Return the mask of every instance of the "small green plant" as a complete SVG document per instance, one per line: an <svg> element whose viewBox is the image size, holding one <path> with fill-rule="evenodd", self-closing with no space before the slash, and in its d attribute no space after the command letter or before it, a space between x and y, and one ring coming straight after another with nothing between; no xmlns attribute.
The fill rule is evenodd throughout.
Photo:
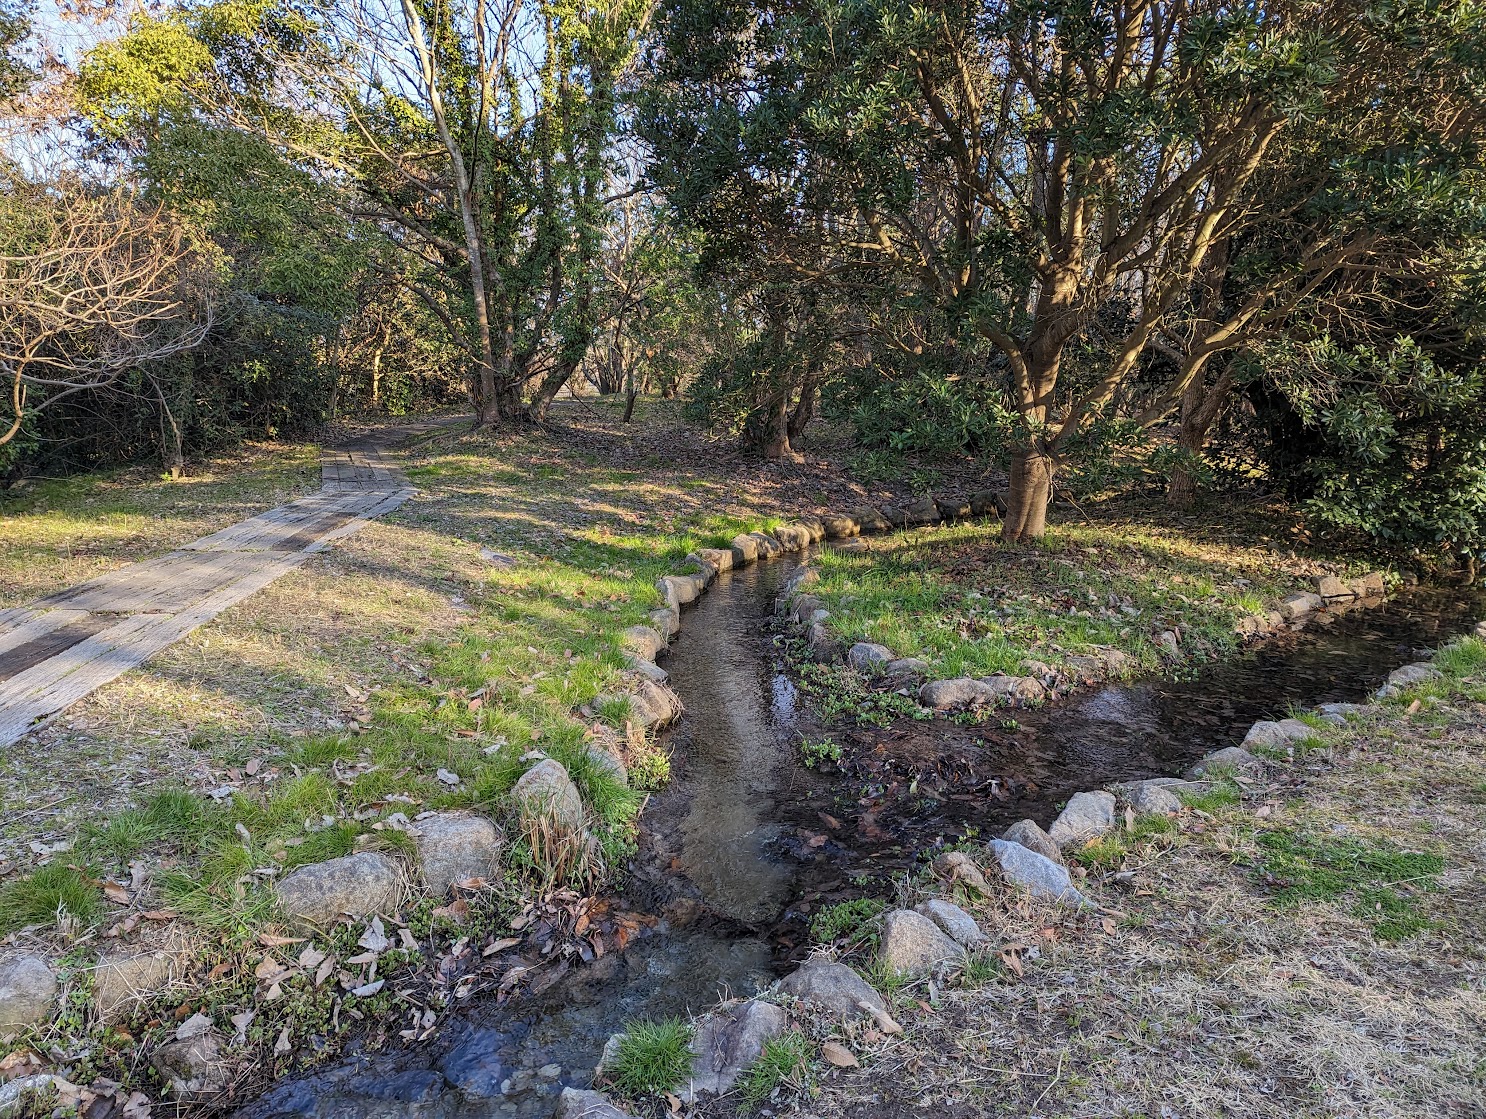
<svg viewBox="0 0 1486 1119"><path fill-rule="evenodd" d="M33 925L48 925L61 920L70 919L85 927L91 927L100 920L103 910L102 894L74 867L51 865L37 870L33 874L0 887L0 936Z"/></svg>
<svg viewBox="0 0 1486 1119"><path fill-rule="evenodd" d="M1386 841L1367 841L1355 838L1314 837L1285 827L1262 832L1255 838L1261 853L1255 865L1256 872L1271 890L1274 903L1284 906L1302 904L1309 901L1333 901L1355 891L1354 915L1368 924L1380 940L1398 940L1428 927L1428 921L1417 912L1416 903L1396 888L1406 883L1426 889L1432 889L1445 861L1437 854L1404 850Z"/></svg>
<svg viewBox="0 0 1486 1119"><path fill-rule="evenodd" d="M691 1071L692 1056L689 1048L693 1033L692 1028L678 1018L672 1017L659 1020L632 1023L625 1026L610 1075L613 1082L623 1093L632 1097L664 1093L682 1083Z"/></svg>
<svg viewBox="0 0 1486 1119"><path fill-rule="evenodd" d="M1205 792L1200 793L1178 792L1178 797L1185 806L1211 814L1240 802L1242 795L1241 789L1230 775L1218 775Z"/></svg>
<svg viewBox="0 0 1486 1119"><path fill-rule="evenodd" d="M864 897L841 902L824 908L812 916L810 923L811 938L817 943L826 944L842 941L868 943L875 934L871 927L876 918L889 907L882 899Z"/></svg>
<svg viewBox="0 0 1486 1119"><path fill-rule="evenodd" d="M738 1082L742 1109L753 1111L768 1100L781 1088L788 1087L798 1090L806 1086L809 1077L810 1043L802 1031L794 1029L768 1041L758 1059L743 1073Z"/></svg>
<svg viewBox="0 0 1486 1119"><path fill-rule="evenodd" d="M659 748L642 754L634 761L629 770L629 783L632 788L642 792L655 791L665 787L672 777L669 756Z"/></svg>
<svg viewBox="0 0 1486 1119"><path fill-rule="evenodd" d="M839 744L828 739L816 741L801 738L800 749L803 761L806 767L812 769L825 762L838 763L842 760L842 750Z"/></svg>
<svg viewBox="0 0 1486 1119"><path fill-rule="evenodd" d="M999 955L993 951L983 951L971 952L967 959L961 978L962 984L968 988L979 988L1003 980L1006 976L1006 968Z"/></svg>
<svg viewBox="0 0 1486 1119"><path fill-rule="evenodd" d="M1101 837L1075 851L1072 856L1075 862L1091 870L1106 872L1117 870L1122 864L1127 851L1126 844L1122 838L1112 833Z"/></svg>

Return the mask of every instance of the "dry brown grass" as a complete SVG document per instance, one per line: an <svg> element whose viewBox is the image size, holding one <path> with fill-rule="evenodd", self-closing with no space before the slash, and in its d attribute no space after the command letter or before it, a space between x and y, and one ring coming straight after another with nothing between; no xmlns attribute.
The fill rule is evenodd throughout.
<svg viewBox="0 0 1486 1119"><path fill-rule="evenodd" d="M1135 878L1127 888L1095 885L1091 893L1117 918L1073 918L1050 911L992 904L982 914L1007 943L1036 945L1024 975L975 990L944 990L931 1010L904 1006L905 1037L877 1043L863 1072L831 1072L814 1097L797 1100L787 1113L822 1118L878 1119L901 1115L1095 1117L1371 1117L1375 1119L1458 1118L1486 1114L1486 848L1486 705L1463 701L1410 717L1397 708L1385 721L1336 733L1330 760L1299 765L1260 795L1186 829L1174 850L1131 857ZM1447 863L1436 889L1423 889L1413 900L1432 928L1392 945L1378 940L1347 899L1278 907L1250 864L1259 829L1279 828L1443 852Z"/></svg>

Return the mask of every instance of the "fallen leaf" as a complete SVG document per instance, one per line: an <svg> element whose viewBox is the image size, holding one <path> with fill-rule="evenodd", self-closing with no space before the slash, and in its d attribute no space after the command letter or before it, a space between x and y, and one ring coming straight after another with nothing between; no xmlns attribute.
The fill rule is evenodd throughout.
<svg viewBox="0 0 1486 1119"><path fill-rule="evenodd" d="M519 938L504 938L493 941L482 950L482 956L489 956L506 950L519 944L520 942Z"/></svg>
<svg viewBox="0 0 1486 1119"><path fill-rule="evenodd" d="M145 919L156 921L167 921L175 919L178 915L176 911L169 909L155 910L143 912L140 916Z"/></svg>
<svg viewBox="0 0 1486 1119"><path fill-rule="evenodd" d="M355 996L364 998L373 996L380 991L385 984L385 980L380 979L373 982L352 989L350 993Z"/></svg>
<svg viewBox="0 0 1486 1119"><path fill-rule="evenodd" d="M307 946L300 954L297 961L301 966L307 969L318 967L326 957L325 953L312 946Z"/></svg>
<svg viewBox="0 0 1486 1119"><path fill-rule="evenodd" d="M290 1051L292 1047L290 1040L290 1029L286 1026L282 1030L274 1046L273 1051L275 1055L282 1055Z"/></svg>
<svg viewBox="0 0 1486 1119"><path fill-rule="evenodd" d="M132 902L132 896L126 888L114 882L105 882L103 886L103 894L113 903L126 906Z"/></svg>
<svg viewBox="0 0 1486 1119"><path fill-rule="evenodd" d="M259 936L259 943L263 946L269 948L285 946L304 942L304 938L293 938L264 933Z"/></svg>
<svg viewBox="0 0 1486 1119"><path fill-rule="evenodd" d="M209 1033L214 1026L211 1018L198 1012L187 1019L176 1029L176 1040L189 1040Z"/></svg>
<svg viewBox="0 0 1486 1119"><path fill-rule="evenodd" d="M255 969L254 974L255 978L265 981L273 980L283 976L289 969L269 954L265 954Z"/></svg>
<svg viewBox="0 0 1486 1119"><path fill-rule="evenodd" d="M1118 927L1112 919L1106 917L1101 919L1101 926L1103 930L1108 936L1116 936Z"/></svg>
<svg viewBox="0 0 1486 1119"><path fill-rule="evenodd" d="M336 960L335 956L331 955L325 958L320 964L316 971L314 979L314 983L316 987L323 985L333 972L336 964Z"/></svg>
<svg viewBox="0 0 1486 1119"><path fill-rule="evenodd" d="M859 1063L853 1054L843 1046L833 1041L827 1041L821 1045L821 1055L832 1065L839 1068L859 1068Z"/></svg>
<svg viewBox="0 0 1486 1119"><path fill-rule="evenodd" d="M392 943L385 934L384 927L380 918L374 916L366 930L357 942L358 946L373 952L385 951Z"/></svg>

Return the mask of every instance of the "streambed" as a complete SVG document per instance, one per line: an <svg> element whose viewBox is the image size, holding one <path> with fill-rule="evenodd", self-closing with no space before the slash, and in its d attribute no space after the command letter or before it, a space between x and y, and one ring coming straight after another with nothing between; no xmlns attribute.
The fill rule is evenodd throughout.
<svg viewBox="0 0 1486 1119"><path fill-rule="evenodd" d="M796 563L781 559L725 574L686 616L667 665L688 715L672 734L673 780L646 808L638 853L614 906L647 917L630 946L565 974L539 995L497 1003L475 998L424 1044L351 1055L337 1067L280 1083L243 1112L250 1117L550 1117L562 1085L586 1086L606 1040L629 1020L703 1011L727 994L753 994L808 952L808 916L824 904L880 889L916 866L924 854L973 828L986 837L1027 815L1046 825L1069 794L1120 780L1173 774L1212 749L1236 743L1255 720L1323 702L1357 700L1376 687L1389 670L1466 629L1486 612L1486 592L1415 592L1196 671L1188 678L1106 686L1003 724L901 719L886 728L821 726L802 702L771 636L772 599ZM828 771L806 769L794 760L799 740L829 734L843 745L843 759Z"/></svg>

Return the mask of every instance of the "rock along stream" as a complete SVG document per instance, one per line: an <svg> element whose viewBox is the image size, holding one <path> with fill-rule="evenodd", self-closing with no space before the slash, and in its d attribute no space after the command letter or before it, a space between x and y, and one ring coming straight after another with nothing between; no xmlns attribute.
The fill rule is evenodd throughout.
<svg viewBox="0 0 1486 1119"><path fill-rule="evenodd" d="M286 1116L320 1119L459 1119L551 1116L562 1085L587 1086L606 1040L630 1020L702 1012L727 994L752 995L808 952L806 925L813 910L843 898L882 892L936 847L973 829L987 838L1024 816L1046 825L1069 794L1119 780L1170 775L1214 748L1238 743L1251 722L1300 706L1359 699L1418 649L1437 646L1486 615L1486 591L1412 593L1375 608L1360 609L1179 679L1104 686L1044 709L975 725L905 719L887 727L823 727L801 703L770 636L773 599L795 561L779 560L728 573L687 613L667 665L688 713L671 738L673 781L644 811L640 847L614 905L652 918L629 946L564 975L538 996L462 1006L428 1043L350 1056L336 1067L281 1082L241 1114L257 1119ZM842 760L827 771L804 769L796 760L799 740L829 734L844 747Z"/></svg>

